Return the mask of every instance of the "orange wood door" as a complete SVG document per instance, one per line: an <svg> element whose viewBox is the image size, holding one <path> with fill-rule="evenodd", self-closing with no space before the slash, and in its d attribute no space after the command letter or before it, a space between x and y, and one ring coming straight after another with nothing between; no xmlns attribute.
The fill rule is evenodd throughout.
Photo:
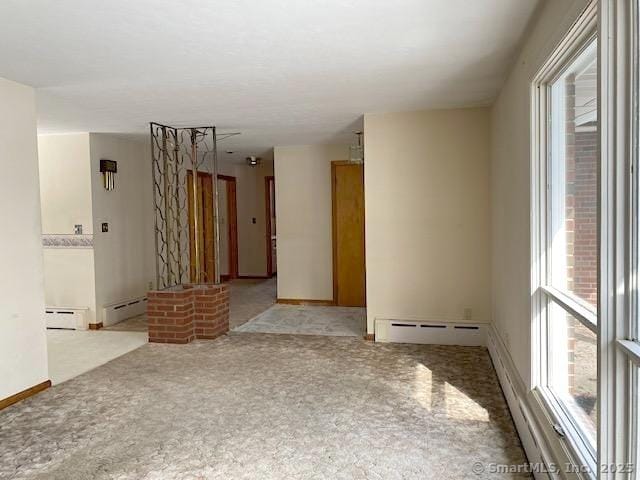
<svg viewBox="0 0 640 480"><path fill-rule="evenodd" d="M363 165L354 164L346 162L332 162L333 223L334 299L337 305L364 307L366 303L365 264L364 193L364 172Z"/></svg>
<svg viewBox="0 0 640 480"><path fill-rule="evenodd" d="M211 175L198 171L197 182L197 197L196 205L194 209L193 176L192 171L187 171L187 185L190 253L190 272L191 282L215 283L215 263L214 224L213 184ZM196 242L198 247L201 278L196 278ZM195 236L195 223L197 217L199 234L197 240Z"/></svg>
<svg viewBox="0 0 640 480"><path fill-rule="evenodd" d="M236 279L239 275L238 242L237 207L237 184L236 177L218 174L218 185L225 190L226 210L224 214L227 221L226 257L228 262L228 273L227 275L229 279ZM225 257L221 252L220 254L220 261ZM221 238L221 249L223 243Z"/></svg>

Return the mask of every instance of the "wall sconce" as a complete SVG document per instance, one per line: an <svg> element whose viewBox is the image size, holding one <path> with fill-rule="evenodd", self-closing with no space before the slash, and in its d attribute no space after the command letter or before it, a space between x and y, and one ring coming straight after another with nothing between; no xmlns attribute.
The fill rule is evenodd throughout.
<svg viewBox="0 0 640 480"><path fill-rule="evenodd" d="M363 131L353 131L357 138L357 143L350 146L350 156L349 161L356 164L360 164L364 163L364 156L363 135Z"/></svg>
<svg viewBox="0 0 640 480"><path fill-rule="evenodd" d="M115 175L117 172L117 162L112 160L100 159L100 171L103 176L103 185L106 190L109 191L113 190L115 187Z"/></svg>

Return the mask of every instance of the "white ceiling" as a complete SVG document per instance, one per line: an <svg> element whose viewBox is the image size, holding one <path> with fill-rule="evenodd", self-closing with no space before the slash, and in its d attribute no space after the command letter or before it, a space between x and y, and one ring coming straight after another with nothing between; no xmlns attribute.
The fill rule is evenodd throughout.
<svg viewBox="0 0 640 480"><path fill-rule="evenodd" d="M86 131L146 134L149 121L183 125L216 124L221 131L242 131L242 135L227 141L220 149L259 154L273 145L319 143L353 140L349 132L359 126L364 112L415 110L425 108L490 104L497 94L527 22L538 0L109 0L1 0L0 5L0 76L36 87L39 113L39 130L43 133Z"/></svg>

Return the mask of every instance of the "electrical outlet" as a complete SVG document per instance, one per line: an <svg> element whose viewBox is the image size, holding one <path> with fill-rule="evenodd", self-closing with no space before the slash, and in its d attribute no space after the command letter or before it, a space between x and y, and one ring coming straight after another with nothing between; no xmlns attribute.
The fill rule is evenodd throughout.
<svg viewBox="0 0 640 480"><path fill-rule="evenodd" d="M472 309L470 308L465 308L464 311L463 318L468 321L472 320Z"/></svg>
<svg viewBox="0 0 640 480"><path fill-rule="evenodd" d="M153 290L153 283L154 282L150 281L148 283L148 290Z"/></svg>

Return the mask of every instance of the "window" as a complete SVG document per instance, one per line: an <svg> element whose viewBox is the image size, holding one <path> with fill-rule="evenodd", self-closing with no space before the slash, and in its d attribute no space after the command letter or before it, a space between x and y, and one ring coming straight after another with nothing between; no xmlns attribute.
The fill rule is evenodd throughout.
<svg viewBox="0 0 640 480"><path fill-rule="evenodd" d="M561 402L567 413L582 430L590 445L596 445L597 407L597 340L596 335L573 316L551 301L548 316L549 342L549 360L548 387Z"/></svg>
<svg viewBox="0 0 640 480"><path fill-rule="evenodd" d="M549 264L542 286L547 302L546 318L547 340L545 351L547 359L546 387L555 398L588 448L595 454L597 415L597 348L598 256L597 226L598 214L598 149L599 135L597 117L597 44L594 39L561 71L558 77L548 84L550 103L547 130L550 146L548 158L547 196L547 245Z"/></svg>
<svg viewBox="0 0 640 480"><path fill-rule="evenodd" d="M631 17L632 26L629 40L632 54L630 58L633 70L631 85L631 93L632 101L631 118L632 134L629 140L632 145L631 209L632 213L631 230L632 260L629 283L631 287L632 314L627 325L624 337L620 340L621 335L617 335L620 348L627 356L630 372L630 387L627 394L630 406L628 412L631 419L630 437L627 441L630 452L628 462L637 466L640 459L640 169L640 0L636 0L632 8L625 12ZM634 474L636 479L640 480L640 471L636 470Z"/></svg>
<svg viewBox="0 0 640 480"><path fill-rule="evenodd" d="M552 454L560 464L567 458L582 465L590 478L640 479L640 72L640 0L609 0L590 3L535 77L533 82L532 175L532 358L533 406L541 411ZM596 27L596 6L599 10Z"/></svg>
<svg viewBox="0 0 640 480"><path fill-rule="evenodd" d="M550 121L547 129L551 146L548 184L550 189L549 222L550 269L548 279L552 286L574 298L594 313L597 305L598 283L597 207L598 197L597 179L598 169L597 86L597 46L594 40L562 73L549 87L551 91Z"/></svg>
<svg viewBox="0 0 640 480"><path fill-rule="evenodd" d="M592 3L534 80L534 128L533 249L533 321L537 339L535 343L534 387L559 439L569 447L571 460L578 462L592 472L596 471L598 437L598 379L599 229L599 199L598 176L600 167L598 105L598 45L596 37L596 7Z"/></svg>

